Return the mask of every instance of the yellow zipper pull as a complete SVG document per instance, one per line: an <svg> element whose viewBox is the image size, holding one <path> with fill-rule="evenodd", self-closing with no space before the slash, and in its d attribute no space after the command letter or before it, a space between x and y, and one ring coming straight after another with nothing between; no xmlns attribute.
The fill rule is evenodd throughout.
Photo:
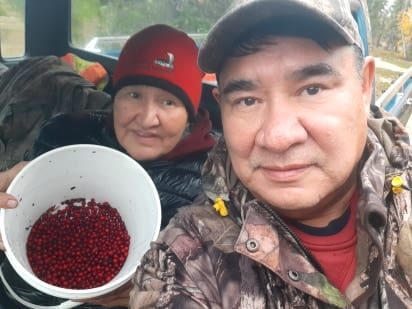
<svg viewBox="0 0 412 309"><path fill-rule="evenodd" d="M403 190L403 181L401 177L400 176L396 176L392 178L391 184L392 186L392 190L394 194L398 194L402 192Z"/></svg>
<svg viewBox="0 0 412 309"><path fill-rule="evenodd" d="M217 197L213 206L214 209L218 212L220 216L224 217L228 215L228 210L222 198L218 197Z"/></svg>

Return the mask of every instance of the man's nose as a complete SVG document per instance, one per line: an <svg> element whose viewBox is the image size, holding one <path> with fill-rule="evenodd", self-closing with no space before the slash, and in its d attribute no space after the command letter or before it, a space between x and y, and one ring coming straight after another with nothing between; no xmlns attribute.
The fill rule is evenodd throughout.
<svg viewBox="0 0 412 309"><path fill-rule="evenodd" d="M277 152L281 152L285 151L296 144L302 143L308 138L308 133L303 125L301 118L302 116L298 107L293 104L289 104L287 101L282 103L278 103L272 102L266 105L266 107L261 115L262 119L259 130L256 136L256 144L271 151Z"/></svg>

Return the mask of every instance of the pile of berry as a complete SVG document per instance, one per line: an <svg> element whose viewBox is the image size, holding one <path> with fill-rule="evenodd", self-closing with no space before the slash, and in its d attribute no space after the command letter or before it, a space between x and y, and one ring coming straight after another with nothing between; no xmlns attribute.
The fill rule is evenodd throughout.
<svg viewBox="0 0 412 309"><path fill-rule="evenodd" d="M64 201L60 206L54 206L47 210L35 223L32 227L27 242L27 254L29 262L35 275L43 281L56 286L73 289L87 289L101 286L108 282L119 272L127 257L130 243L130 238L123 221L117 210L107 202L99 203L92 199L90 201L81 198Z"/></svg>

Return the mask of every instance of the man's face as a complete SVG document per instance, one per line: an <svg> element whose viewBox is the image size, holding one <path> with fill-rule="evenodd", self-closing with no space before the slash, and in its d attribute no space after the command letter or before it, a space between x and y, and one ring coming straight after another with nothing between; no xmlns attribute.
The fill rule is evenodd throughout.
<svg viewBox="0 0 412 309"><path fill-rule="evenodd" d="M263 47L259 52L246 56L229 58L225 63L219 76L219 89L215 89L214 94L221 107L224 134L233 167L240 180L256 197L272 206L282 215L311 225L322 225L335 218L350 197L356 184L355 171L364 149L367 133L367 121L371 92L374 64L372 58L367 58L363 71L363 81L356 70L354 49L348 46L336 48L326 51L310 39L286 37L273 37L270 44Z"/></svg>

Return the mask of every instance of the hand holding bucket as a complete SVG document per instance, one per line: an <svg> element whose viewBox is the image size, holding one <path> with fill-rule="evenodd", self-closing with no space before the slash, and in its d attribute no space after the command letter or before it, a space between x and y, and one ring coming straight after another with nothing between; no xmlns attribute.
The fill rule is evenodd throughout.
<svg viewBox="0 0 412 309"><path fill-rule="evenodd" d="M21 170L11 183L7 192L19 198L19 206L15 209L0 209L0 226L7 257L14 269L28 284L41 291L52 296L76 300L94 298L108 293L118 288L130 280L142 256L149 248L151 241L157 238L160 229L161 211L158 193L150 177L146 172L135 160L120 152L106 147L94 145L73 145L56 149L42 155L32 161ZM88 199L94 198L98 201L106 201L118 210L125 224L130 236L130 243L129 254L120 272L109 282L99 287L80 290L62 288L46 283L35 276L28 262L26 251L26 243L30 228L43 212L52 206L60 204L64 200L80 197ZM73 302L72 306L79 305Z"/></svg>

